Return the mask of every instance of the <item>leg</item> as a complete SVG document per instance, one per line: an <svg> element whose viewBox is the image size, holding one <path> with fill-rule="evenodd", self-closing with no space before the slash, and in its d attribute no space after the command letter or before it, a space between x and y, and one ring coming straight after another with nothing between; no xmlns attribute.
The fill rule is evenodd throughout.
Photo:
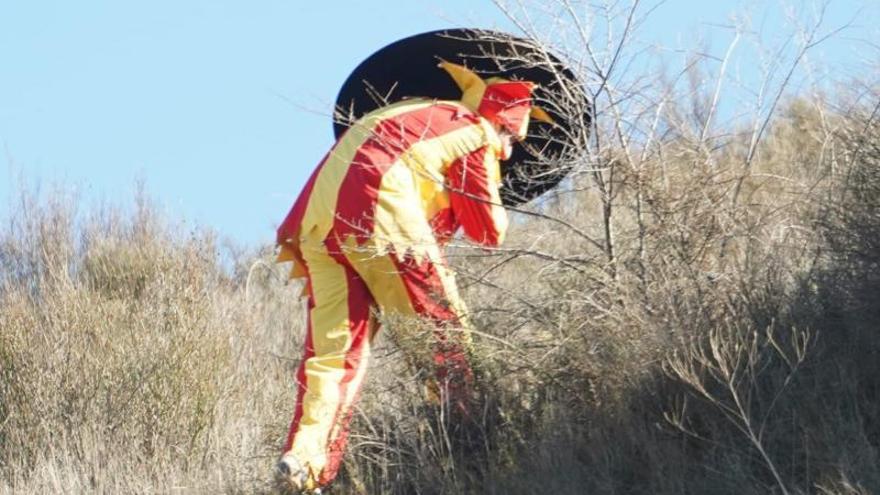
<svg viewBox="0 0 880 495"><path fill-rule="evenodd" d="M297 406L284 449L286 458L289 454L308 470L309 478L306 488L326 485L336 476L344 451L351 415L367 366L373 329L370 313L373 299L366 285L345 259L336 254L323 250L323 246L314 245L303 252L309 274L310 293L307 336L305 354L297 375L298 383Z"/></svg>
<svg viewBox="0 0 880 495"><path fill-rule="evenodd" d="M355 246L347 244L343 251L371 290L383 312L390 312L403 316L420 317L431 321L435 326L433 344L435 373L437 382L435 386L441 397L462 412L466 411L473 380L473 376L467 357L470 350L470 332L465 316L465 306L459 297L452 272L442 260L439 246L433 246L425 251L429 254L418 259L410 254L400 256L395 253L379 254L368 246Z"/></svg>

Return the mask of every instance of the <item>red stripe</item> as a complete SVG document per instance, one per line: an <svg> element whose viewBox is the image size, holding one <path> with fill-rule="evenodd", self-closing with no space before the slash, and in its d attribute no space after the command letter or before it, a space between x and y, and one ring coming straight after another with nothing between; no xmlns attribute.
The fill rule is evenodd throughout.
<svg viewBox="0 0 880 495"><path fill-rule="evenodd" d="M451 207L447 207L439 210L429 221L434 236L440 244L445 244L452 239L459 227L459 224Z"/></svg>
<svg viewBox="0 0 880 495"><path fill-rule="evenodd" d="M282 454L290 450L293 444L303 413L303 400L307 389L306 382L306 364L309 359L313 357L315 353L312 335L313 331L312 316L312 311L315 306L314 295L311 285L311 277L307 277L307 282L309 289L307 327L307 332L305 344L304 355L297 372L298 389L294 416L290 426L286 442Z"/></svg>
<svg viewBox="0 0 880 495"><path fill-rule="evenodd" d="M462 226L467 237L474 241L484 245L497 246L500 237L500 233L493 220L490 187L493 187L488 176L484 160L488 148L484 147L455 161L449 168L447 172L447 182L450 192L450 202L456 218Z"/></svg>
<svg viewBox="0 0 880 495"><path fill-rule="evenodd" d="M362 362L362 352L370 337L370 311L375 302L365 283L353 268L342 252L338 243L331 235L326 241L328 252L345 270L347 283L349 328L351 343L344 360L345 372L339 386L340 402L337 408L333 422L334 426L338 425L338 432L335 438L329 438L327 448L328 460L319 477L319 484L324 485L330 483L336 476L341 465L349 430L349 424L354 410L353 406L359 395L359 390L355 390L355 395L350 403L346 402L349 387L359 368L367 364Z"/></svg>
<svg viewBox="0 0 880 495"><path fill-rule="evenodd" d="M289 239L297 237L299 229L313 190L318 175L331 153L328 153L315 169L288 214L277 230L276 240L277 244L283 244Z"/></svg>
<svg viewBox="0 0 880 495"><path fill-rule="evenodd" d="M458 410L467 413L468 391L473 381L473 374L467 359L466 353L459 338L451 338L448 333L449 327L457 324L458 316L449 306L441 279L436 266L429 259L418 264L410 254L401 260L392 253L391 258L403 282L414 309L420 316L433 320L437 325L434 335L435 342L434 353L435 375L441 385L441 390L448 393L447 399L453 402Z"/></svg>
<svg viewBox="0 0 880 495"><path fill-rule="evenodd" d="M448 104L436 104L386 119L377 124L371 135L358 149L339 189L334 231L341 240L353 235L361 245L373 235L375 209L382 177L404 152L417 142L436 137L479 122L476 114L462 113L459 107Z"/></svg>
<svg viewBox="0 0 880 495"><path fill-rule="evenodd" d="M390 257L403 282L413 308L419 316L428 318L437 323L450 322L457 320L457 316L450 306L447 300L442 280L435 265L430 259L426 258L419 264L409 252L401 259L394 253L390 253Z"/></svg>
<svg viewBox="0 0 880 495"><path fill-rule="evenodd" d="M491 122L495 123L504 127L513 135L519 135L525 119L527 119L531 108L531 94L534 84L526 81L510 81L487 85L477 112Z"/></svg>

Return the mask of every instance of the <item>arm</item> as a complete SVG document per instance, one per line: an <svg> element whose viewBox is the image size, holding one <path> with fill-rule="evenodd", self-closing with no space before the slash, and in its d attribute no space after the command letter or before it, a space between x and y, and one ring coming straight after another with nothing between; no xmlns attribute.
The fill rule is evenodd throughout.
<svg viewBox="0 0 880 495"><path fill-rule="evenodd" d="M463 227L465 235L471 240L482 245L492 247L500 245L503 241L508 223L506 212L502 206L499 192L500 178L500 166L496 154L487 147L482 147L454 161L447 170L446 179L452 211L458 223Z"/></svg>

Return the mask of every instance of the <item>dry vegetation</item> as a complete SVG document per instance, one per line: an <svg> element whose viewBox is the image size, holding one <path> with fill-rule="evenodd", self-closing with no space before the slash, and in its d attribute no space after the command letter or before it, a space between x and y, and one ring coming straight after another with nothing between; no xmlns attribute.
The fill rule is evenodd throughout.
<svg viewBox="0 0 880 495"><path fill-rule="evenodd" d="M796 31L775 72L769 70L752 119L716 123L726 93L723 61L690 59L679 74L616 78L640 11L605 11L604 23L618 28L602 50L588 51L575 40L593 37L566 1L551 19L570 29L566 53L581 53L597 114L587 155L563 191L517 216L505 248L488 252L458 246L451 254L478 330L479 416L458 424L425 402L419 378L425 335L411 322L387 321L353 427L350 451L335 493L863 494L880 492L880 123L878 81L849 79L829 97L818 91L791 92L787 76L823 31L815 27ZM293 374L302 340L302 307L268 252L228 255L209 231L189 232L160 217L142 195L130 212L106 208L78 213L76 198L61 190L41 195L24 188L0 237L0 493L270 493L268 479L294 405Z"/></svg>

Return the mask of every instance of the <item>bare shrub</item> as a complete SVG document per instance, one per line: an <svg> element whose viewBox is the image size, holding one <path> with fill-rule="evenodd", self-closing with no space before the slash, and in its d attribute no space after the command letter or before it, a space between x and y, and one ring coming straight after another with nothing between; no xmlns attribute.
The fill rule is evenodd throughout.
<svg viewBox="0 0 880 495"><path fill-rule="evenodd" d="M457 244L449 253L476 327L474 356L478 375L477 413L465 421L431 402L423 386L430 330L418 322L385 319L353 428L345 467L335 490L340 493L608 493L657 494L872 493L880 491L880 358L878 295L880 291L880 137L877 83L865 76L833 86L792 88L792 80L809 79L804 60L836 27L805 18L777 46L761 40L741 17L731 24L731 43L717 59L696 51L656 72L637 70L640 58L656 55L635 36L652 9L640 2L498 2L524 32L579 69L595 107L591 126L569 136L579 149L571 176L558 190L515 212L506 246L484 251ZM303 315L297 293L265 249L224 260L215 234L175 229L142 198L130 213L107 209L84 214L64 193L43 197L25 190L0 245L0 493L269 492L265 480L283 439L294 401L293 371L300 358ZM751 43L764 77L751 94L730 72L732 56ZM724 105L742 106L741 95L749 95L748 111L725 118Z"/></svg>

